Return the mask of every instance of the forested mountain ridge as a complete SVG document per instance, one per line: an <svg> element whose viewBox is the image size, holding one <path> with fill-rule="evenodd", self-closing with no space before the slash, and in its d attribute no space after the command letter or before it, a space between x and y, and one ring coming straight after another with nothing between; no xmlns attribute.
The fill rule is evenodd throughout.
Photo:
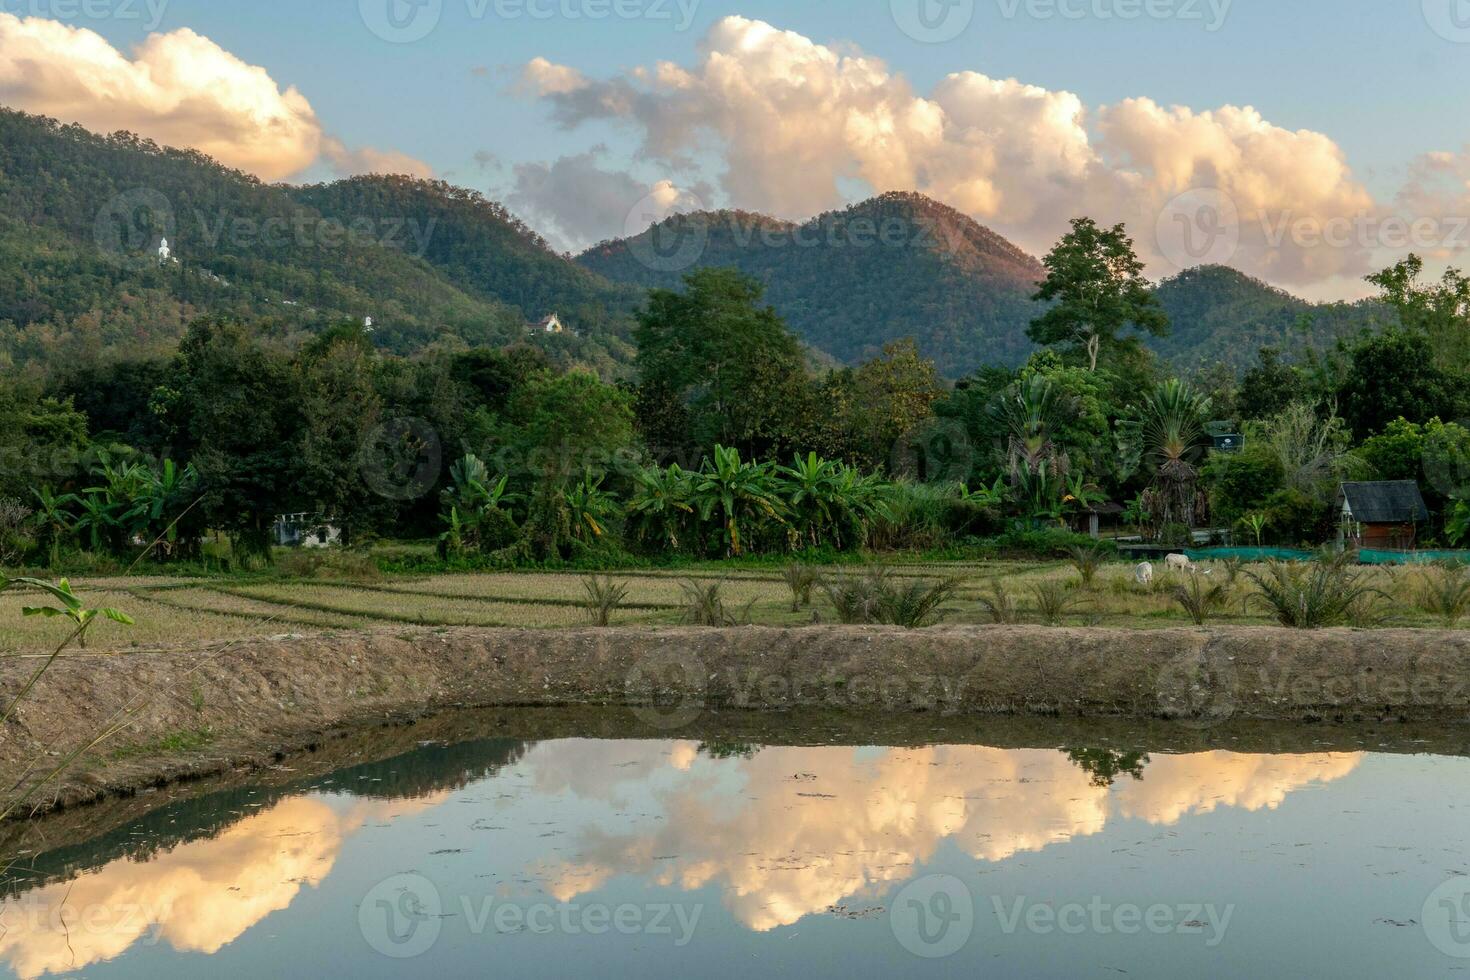
<svg viewBox="0 0 1470 980"><path fill-rule="evenodd" d="M585 364L608 376L627 372L631 323L649 287L681 288L684 274L703 266L733 266L754 277L819 362L859 363L907 336L951 378L989 364L1018 365L1035 349L1025 331L1040 309L1031 299L1044 270L1036 259L961 213L919 194L890 193L800 224L733 210L674 216L634 238L604 242L573 260L555 253L535 231L477 192L405 177L364 177L311 186L268 185L195 152L164 148L125 133L109 136L0 108L0 366L149 358L171 354L190 321L205 313L263 321L287 341L344 319L373 318L377 346L405 354L436 343L500 346L533 338L526 325L555 311L573 332L533 340L562 364ZM1218 361L1244 368L1261 346L1320 349L1383 320L1378 303L1314 305L1228 268L1204 267L1171 278L1157 288L1173 333L1148 345L1181 369ZM164 262L156 251L165 236L173 252Z"/></svg>
<svg viewBox="0 0 1470 980"><path fill-rule="evenodd" d="M635 295L592 276L550 250L504 212L444 185L387 177L305 189L266 184L194 152L164 148L126 133L106 136L23 113L0 111L0 364L150 357L171 353L190 321L208 312L272 322L283 336L309 332L343 319L373 318L376 343L389 350L409 352L446 338L496 346L527 338L526 322L551 308L583 335L538 339L560 359L611 369L627 357L626 336ZM498 280L474 272L501 265L516 272ZM455 242L473 241L474 259L465 260ZM172 254L161 262L157 247L166 237Z"/></svg>
<svg viewBox="0 0 1470 980"><path fill-rule="evenodd" d="M746 212L723 211L674 216L636 238L601 243L578 257L586 267L618 281L672 289L692 267L732 265L766 286L766 298L806 342L850 364L875 355L889 342L911 336L946 375L958 376L984 363L1019 363L1033 348L1023 331L1036 312L1030 297L1044 271L1037 260L953 209L916 193L891 193L796 224Z"/></svg>
<svg viewBox="0 0 1470 980"><path fill-rule="evenodd" d="M947 376L957 377L986 364L1018 365L1035 350L1025 331L1041 309L1031 298L1045 271L1035 258L963 214L919 194L891 193L799 225L751 213L723 211L674 216L635 238L601 243L579 256L580 262L614 280L673 289L690 266L733 266L765 283L768 299L804 340L851 364L873 355L885 344L911 335ZM1325 349L1338 340L1381 325L1382 309L1376 302L1313 304L1227 267L1213 266L1189 270L1160 284L1156 292L1172 323L1169 337L1144 339L1145 345L1181 369L1222 361L1241 370L1253 363L1260 347ZM696 242L703 242L697 261L674 261L690 256ZM885 241L884 228L897 229L897 236Z"/></svg>
<svg viewBox="0 0 1470 980"><path fill-rule="evenodd" d="M1184 369L1219 361L1241 368L1253 363L1259 348L1272 347L1288 352L1329 349L1340 339L1393 322L1392 314L1374 299L1350 303L1315 304L1228 267L1214 265L1190 269L1160 283L1155 292L1171 321L1170 336L1150 340L1148 346L1176 366Z"/></svg>

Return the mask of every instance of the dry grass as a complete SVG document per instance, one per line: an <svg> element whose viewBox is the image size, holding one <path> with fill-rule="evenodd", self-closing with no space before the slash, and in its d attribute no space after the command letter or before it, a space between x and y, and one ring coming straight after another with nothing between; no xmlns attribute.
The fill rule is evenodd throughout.
<svg viewBox="0 0 1470 980"><path fill-rule="evenodd" d="M89 604L118 606L138 619L134 628L101 621L90 632L91 651L144 649L295 632L391 628L400 625L560 628L586 625L584 574L507 573L396 578L361 584L304 581L99 578L73 583ZM1147 630L1188 625L1191 620L1173 597L1188 576L1159 569L1151 587L1135 583L1131 564L1103 565L1090 588L1083 586L1079 573L1065 562L996 562L890 565L889 577L900 581L965 576L964 585L945 605L948 624L991 624L995 619L985 600L993 600L998 585L1014 603L1018 621L1033 624L1047 617L1038 607L1037 590L1064 589L1077 600L1061 618L1061 623ZM730 608L749 609L752 623L783 626L837 620L829 601L818 589L812 607L791 612L791 593L779 568L766 571L613 573L608 579L628 589L625 603L611 616L614 625L677 625L688 601L684 586L692 581L721 584L721 597ZM1368 584L1387 595L1380 615L1363 616L1363 622L1440 629L1440 620L1415 608L1424 571L1375 568L1361 570ZM20 609L32 601L21 595L0 595L0 653L42 652L60 640L58 621L21 618ZM1231 590L1229 602L1210 621L1220 625L1269 625L1271 621L1251 598L1257 587L1242 573ZM1211 582L1228 580L1227 567L1205 565ZM849 567L816 569L829 580L856 571Z"/></svg>

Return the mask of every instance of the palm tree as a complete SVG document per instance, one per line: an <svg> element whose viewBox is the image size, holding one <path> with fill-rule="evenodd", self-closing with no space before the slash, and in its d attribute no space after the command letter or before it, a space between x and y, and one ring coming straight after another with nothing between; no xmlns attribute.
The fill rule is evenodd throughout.
<svg viewBox="0 0 1470 980"><path fill-rule="evenodd" d="M1161 384L1145 398L1141 407L1140 430L1144 448L1155 467L1154 483L1145 494L1145 506L1157 531L1175 524L1191 528L1207 510L1207 502L1198 487L1199 472L1195 464L1202 452L1207 418L1211 403L1209 398L1195 393L1180 379L1171 379Z"/></svg>
<svg viewBox="0 0 1470 980"><path fill-rule="evenodd" d="M587 544L605 536L607 517L615 511L616 505L613 496L601 488L606 476L586 472L579 483L566 492L567 505L571 512L573 537Z"/></svg>
<svg viewBox="0 0 1470 980"><path fill-rule="evenodd" d="M707 459L704 467L696 477L693 489L695 502L702 520L709 521L718 513L720 525L720 536L729 557L744 554L745 541L742 522L747 528L764 520L784 523L782 516L783 509L769 464L742 461L737 449L717 445L712 460Z"/></svg>

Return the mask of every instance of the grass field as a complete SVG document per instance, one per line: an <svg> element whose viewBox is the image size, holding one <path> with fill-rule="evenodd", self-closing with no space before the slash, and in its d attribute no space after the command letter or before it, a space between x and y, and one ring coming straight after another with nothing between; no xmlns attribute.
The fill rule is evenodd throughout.
<svg viewBox="0 0 1470 980"><path fill-rule="evenodd" d="M208 579L135 578L79 580L72 583L89 606L117 606L138 621L130 627L99 620L88 635L91 652L153 648L295 634L440 626L558 628L586 625L584 574L489 573L417 577L401 576L365 582L249 577ZM1136 584L1130 566L1105 565L1090 588L1082 586L1080 574L1067 563L996 562L889 565L890 575L901 580L962 579L958 595L944 606L946 624L981 624L993 621L984 601L999 586L1014 601L1020 622L1042 622L1040 589L1056 582L1069 601L1057 624L1151 629L1192 624L1172 593L1187 577L1162 573L1150 588ZM675 625L682 621L686 604L684 583L719 583L726 606L756 624L789 625L836 621L830 604L818 587L812 605L793 613L791 593L778 570L613 572L610 577L628 587L628 597L611 619L615 625ZM70 632L63 620L21 617L22 606L37 604L38 597L12 593L0 597L0 652L33 654L47 651ZM1363 572L1386 597L1379 599L1375 625L1437 627L1443 624L1414 608L1424 571L1377 568ZM1254 587L1243 572L1230 588L1230 598L1211 621L1218 624L1267 625L1273 622L1251 598ZM1210 583L1227 581L1229 572L1222 566L1211 569ZM856 573L850 568L821 570L828 578Z"/></svg>

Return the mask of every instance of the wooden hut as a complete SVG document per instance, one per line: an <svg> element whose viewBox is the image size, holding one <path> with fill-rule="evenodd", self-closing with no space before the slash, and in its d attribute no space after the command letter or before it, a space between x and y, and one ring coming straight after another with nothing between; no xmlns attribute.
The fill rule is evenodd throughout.
<svg viewBox="0 0 1470 980"><path fill-rule="evenodd" d="M1417 483L1413 481L1343 482L1338 495L1340 514L1339 543L1352 549L1407 550L1414 548L1418 523L1429 520L1430 515Z"/></svg>

